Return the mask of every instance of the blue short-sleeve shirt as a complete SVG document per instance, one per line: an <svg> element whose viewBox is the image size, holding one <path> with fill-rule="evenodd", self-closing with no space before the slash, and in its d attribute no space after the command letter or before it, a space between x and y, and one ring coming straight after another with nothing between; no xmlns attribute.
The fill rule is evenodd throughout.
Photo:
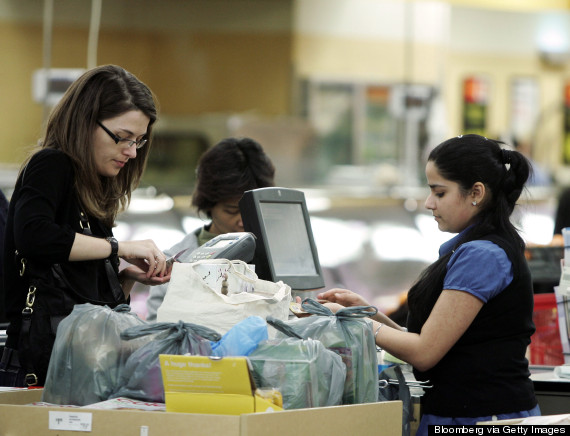
<svg viewBox="0 0 570 436"><path fill-rule="evenodd" d="M444 281L443 289L459 290L470 293L485 303L497 295L513 281L513 270L511 262L503 249L491 241L485 240L474 240L461 245L453 252L447 265L447 271ZM443 244L440 248L440 256L447 254L462 236L462 233Z"/></svg>

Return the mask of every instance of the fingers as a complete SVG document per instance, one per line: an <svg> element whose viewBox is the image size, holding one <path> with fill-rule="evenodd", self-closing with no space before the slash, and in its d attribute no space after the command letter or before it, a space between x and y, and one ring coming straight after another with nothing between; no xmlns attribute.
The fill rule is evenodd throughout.
<svg viewBox="0 0 570 436"><path fill-rule="evenodd" d="M346 307L351 306L370 305L363 297L356 293L352 291L346 289L334 288L317 295L317 300L320 302L326 302L337 303Z"/></svg>
<svg viewBox="0 0 570 436"><path fill-rule="evenodd" d="M341 294L348 294L352 293L352 292L345 289L335 288L334 288L317 295L317 299L330 301L335 302L338 298L342 298L344 296Z"/></svg>
<svg viewBox="0 0 570 436"><path fill-rule="evenodd" d="M159 249L158 252L154 251L154 255L149 264L149 269L147 273L147 277L163 277L167 273L168 267L166 263L166 256Z"/></svg>
<svg viewBox="0 0 570 436"><path fill-rule="evenodd" d="M166 257L164 254L156 245L153 240L145 240L143 241L135 241L137 245L136 257L144 259L148 266L146 270L146 276L147 278L163 276L167 269L166 262Z"/></svg>
<svg viewBox="0 0 570 436"><path fill-rule="evenodd" d="M162 277L168 274L168 268L166 262L166 257L164 254L156 245L153 240L144 240L140 241L126 241L119 244L122 249L121 257L122 257L129 262L138 266L145 271L145 275L147 279L154 277Z"/></svg>
<svg viewBox="0 0 570 436"><path fill-rule="evenodd" d="M130 279L145 285L155 286L156 285L160 285L166 283L170 280L170 274L166 274L162 277L156 276L147 277L148 266L146 261L139 260L144 265L142 269L139 267L134 265L126 268L123 270L125 275Z"/></svg>

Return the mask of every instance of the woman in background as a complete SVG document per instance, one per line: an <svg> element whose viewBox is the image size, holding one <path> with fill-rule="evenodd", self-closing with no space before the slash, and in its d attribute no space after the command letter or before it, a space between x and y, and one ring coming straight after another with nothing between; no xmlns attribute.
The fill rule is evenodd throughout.
<svg viewBox="0 0 570 436"><path fill-rule="evenodd" d="M425 390L422 403L424 412L417 435L428 435L428 425L443 424L465 425L495 419L506 419L540 414L525 354L534 330L532 281L524 254L524 243L509 218L530 175L531 167L526 158L518 152L501 149L499 142L476 135L463 135L443 142L430 153L426 167L426 176L431 192L424 204L432 213L441 231L459 234L440 246L440 258L425 270L408 294L409 311L407 329L399 326L382 314L375 315L373 322L376 344L414 367L414 374L417 380L429 380L434 387ZM361 296L348 290L332 289L317 296L334 310L346 306L369 305Z"/></svg>
<svg viewBox="0 0 570 436"><path fill-rule="evenodd" d="M140 181L149 152L152 127L157 117L155 101L150 89L133 75L119 66L107 65L89 70L73 83L49 116L44 140L22 166L10 202L6 226L4 250L4 306L9 323L6 346L0 364L0 385L9 386L43 385L58 323L71 312L75 304L88 303L113 306L127 302L130 289L135 281L153 285L167 282L170 278L164 255L151 240L117 242L112 231L117 214L128 206L132 192ZM119 272L119 257L131 264ZM23 308L31 309L23 316Z"/></svg>
<svg viewBox="0 0 570 436"><path fill-rule="evenodd" d="M239 201L245 191L261 188L274 186L274 180L275 168L268 156L264 152L260 144L249 138L225 138L203 154L198 162L196 186L192 196L192 204L197 210L198 214L205 214L208 219L209 223L188 234L184 239L164 252L170 256L185 250L178 260L182 262L189 260L192 251L220 234L236 232L243 232L244 228L239 208ZM151 288L147 304L147 321L156 322L157 311L163 300L167 289L167 284Z"/></svg>

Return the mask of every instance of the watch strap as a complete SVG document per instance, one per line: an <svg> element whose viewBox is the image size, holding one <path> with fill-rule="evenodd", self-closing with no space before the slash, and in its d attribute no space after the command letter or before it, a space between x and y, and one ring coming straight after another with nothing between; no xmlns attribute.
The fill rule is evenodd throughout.
<svg viewBox="0 0 570 436"><path fill-rule="evenodd" d="M108 237L104 238L110 243L111 247L111 252L110 257L112 257L117 256L118 252L118 241L113 237Z"/></svg>

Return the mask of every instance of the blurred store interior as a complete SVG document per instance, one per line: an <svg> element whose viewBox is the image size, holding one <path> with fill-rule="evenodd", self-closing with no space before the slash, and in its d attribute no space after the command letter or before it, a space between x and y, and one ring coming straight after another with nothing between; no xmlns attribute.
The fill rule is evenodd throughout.
<svg viewBox="0 0 570 436"><path fill-rule="evenodd" d="M87 68L106 63L120 64L149 85L159 98L160 113L147 172L128 212L122 215L115 233L118 238L151 238L166 249L203 221L189 208L196 162L202 152L227 135L249 136L261 142L277 167L277 184L305 191L320 259L326 273L326 287L341 286L363 293L384 311L394 311L421 270L436 258L439 245L453 235L441 233L423 203L427 192L423 175L426 153L446 137L472 132L499 139L525 153L535 164L535 176L515 218L529 244L547 245L551 242L558 193L570 183L570 1L369 0L0 0L0 50L3 58L0 73L0 185L8 197L20 163L42 134L42 125L52 105L75 77ZM144 313L144 295L132 302Z"/></svg>

